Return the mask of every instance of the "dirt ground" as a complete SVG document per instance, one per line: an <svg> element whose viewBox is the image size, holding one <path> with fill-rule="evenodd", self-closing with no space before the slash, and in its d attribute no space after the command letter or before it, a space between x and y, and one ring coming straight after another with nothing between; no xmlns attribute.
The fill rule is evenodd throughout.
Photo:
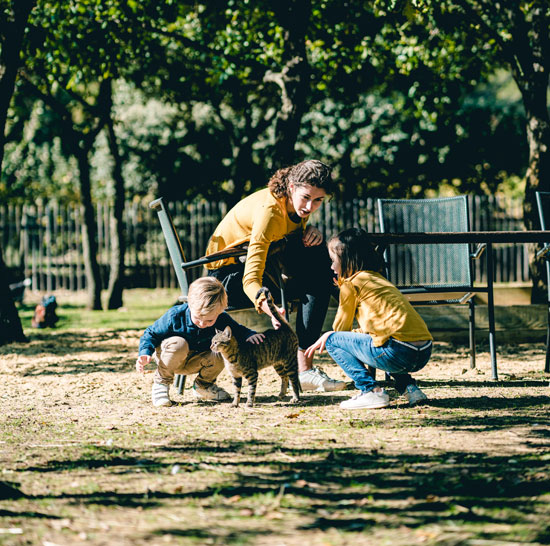
<svg viewBox="0 0 550 546"><path fill-rule="evenodd" d="M154 409L150 402L151 372L142 377L133 372L140 331L82 331L36 332L29 343L0 347L0 470L0 545L138 544L323 545L364 544L412 545L421 544L471 545L550 544L550 390L544 369L544 345L498 345L500 381L491 381L488 351L479 351L476 369L470 370L466 348L437 342L431 363L415 376L431 401L425 406L410 409L388 383L392 406L381 410L342 410L337 403L355 393L352 389L337 393L306 393L297 407L275 400L279 382L272 369L261 372L256 408L231 408L228 403L195 403L189 391L190 379L183 397L173 392L174 407ZM317 362L333 377L345 379L342 371L325 356ZM223 371L218 384L231 391L228 375Z"/></svg>

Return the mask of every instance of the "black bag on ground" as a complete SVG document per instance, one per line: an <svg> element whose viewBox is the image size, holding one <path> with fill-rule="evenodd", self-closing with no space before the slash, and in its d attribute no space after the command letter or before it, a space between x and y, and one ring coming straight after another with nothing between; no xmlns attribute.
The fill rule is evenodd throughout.
<svg viewBox="0 0 550 546"><path fill-rule="evenodd" d="M55 296L51 295L43 298L41 303L35 307L34 315L32 321L32 326L35 328L40 328L55 327L56 323L59 319L56 313L57 304Z"/></svg>

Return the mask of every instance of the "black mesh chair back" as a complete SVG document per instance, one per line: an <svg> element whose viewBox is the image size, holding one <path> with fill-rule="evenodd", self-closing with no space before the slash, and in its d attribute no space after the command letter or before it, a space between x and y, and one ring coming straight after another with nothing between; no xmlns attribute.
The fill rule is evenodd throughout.
<svg viewBox="0 0 550 546"><path fill-rule="evenodd" d="M389 265L388 274L391 281L400 288L450 289L471 287L473 283L469 244L408 244L406 245L390 245L386 252L386 260ZM432 232L465 232L469 230L468 205L466 196L445 198L409 200L378 199L380 225L381 231L391 233Z"/></svg>
<svg viewBox="0 0 550 546"><path fill-rule="evenodd" d="M546 263L547 285L547 305L548 309L547 314L547 324L546 349L545 372L550 372L550 242L544 244L542 251L538 253L538 256L543 256ZM536 192L536 198L539 218L542 230L548 230L550 227L550 192Z"/></svg>
<svg viewBox="0 0 550 546"><path fill-rule="evenodd" d="M391 244L385 251L387 276L414 305L441 305L459 303L469 305L470 368L475 368L475 292L484 292L488 294L489 341L490 348L493 378L498 379L496 362L494 308L491 278L485 286L474 285L472 258L479 258L487 245L480 245L473 255L470 250L470 244ZM381 231L387 233L425 233L470 232L467 196L410 200L378 199L379 218ZM488 261L491 252L489 247Z"/></svg>

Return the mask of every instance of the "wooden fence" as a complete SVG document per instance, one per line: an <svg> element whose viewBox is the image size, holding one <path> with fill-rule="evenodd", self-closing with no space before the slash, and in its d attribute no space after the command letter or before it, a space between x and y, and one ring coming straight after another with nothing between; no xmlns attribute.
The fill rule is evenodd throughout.
<svg viewBox="0 0 550 546"><path fill-rule="evenodd" d="M83 212L81 207L50 202L45 204L6 205L0 206L0 238L5 260L12 273L14 281L30 276L33 289L48 291L63 289L75 291L84 289L86 284L82 251ZM124 210L127 244L125 260L128 287L177 287L177 282L156 214L148 208L147 203L129 202ZM219 221L227 211L226 203L202 202L169 202L168 207L182 242L187 259L195 259L203 254L210 236ZM310 221L321 229L325 237L349 226L360 226L370 231L379 231L375 198L343 202L326 201ZM524 230L522 218L522 201L498 197L472 196L470 200L470 219L472 230ZM527 245L501 244L495 246L495 282L529 282ZM98 203L96 209L98 228L98 258L105 284L108 278L110 243L110 221L113 206L106 203ZM477 264L476 279L485 279L484 259ZM191 276L195 278L202 273L199 267Z"/></svg>

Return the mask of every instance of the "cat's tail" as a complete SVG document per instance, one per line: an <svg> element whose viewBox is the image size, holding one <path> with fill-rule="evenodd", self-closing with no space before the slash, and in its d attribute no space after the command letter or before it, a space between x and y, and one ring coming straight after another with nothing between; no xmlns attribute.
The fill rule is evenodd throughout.
<svg viewBox="0 0 550 546"><path fill-rule="evenodd" d="M286 317L281 314L275 304L272 297L270 290L265 287L261 287L256 296L257 300L263 293L265 296L265 300L273 316L282 324L284 324L290 327L290 325Z"/></svg>

